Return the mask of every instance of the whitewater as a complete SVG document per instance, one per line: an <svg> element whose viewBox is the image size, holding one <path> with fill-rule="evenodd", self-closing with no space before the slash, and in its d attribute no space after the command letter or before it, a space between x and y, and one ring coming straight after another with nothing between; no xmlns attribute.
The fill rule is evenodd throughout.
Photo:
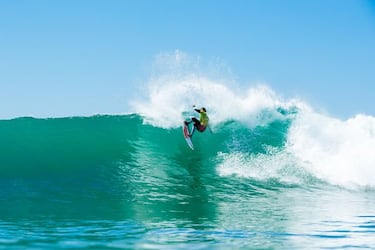
<svg viewBox="0 0 375 250"><path fill-rule="evenodd" d="M0 249L57 249L61 248L130 249L375 249L375 154L375 117L361 113L344 121L317 110L301 99L285 99L263 83L242 87L194 74L179 77L164 76L151 79L141 96L132 101L133 113L124 115L100 115L88 117L75 117L39 119L26 117L0 121ZM196 133L193 139L195 151L189 149L181 133L182 121L196 115L191 106L206 107L213 133Z"/></svg>
<svg viewBox="0 0 375 250"><path fill-rule="evenodd" d="M144 123L165 129L180 127L182 120L194 115L194 112L189 112L192 102L208 108L212 126L225 130L226 124L231 122L248 131L231 130L231 137L232 141L228 140L227 144L236 143L234 137L245 137L250 141L256 134L257 130L264 129L278 123L285 127L277 131L284 134L282 145L275 147L264 144L269 150L267 157L249 149L243 144L239 144L228 152L219 152L220 157L237 162L236 167L226 168L225 160L219 167L219 172L223 174L234 174L245 177L252 175L254 177L254 172L245 170L253 164L263 165L270 164L265 169L279 168L291 165L301 168L316 177L333 185L340 185L344 187L375 187L375 181L373 177L375 173L375 154L372 153L375 148L375 117L361 114L343 121L315 111L306 103L299 99L284 100L268 87L263 85L242 89L234 90L221 83L214 82L204 77L188 77L175 84L175 79L160 78L149 85L149 99L145 102L134 104L138 113L144 117ZM254 144L263 143L255 140Z"/></svg>

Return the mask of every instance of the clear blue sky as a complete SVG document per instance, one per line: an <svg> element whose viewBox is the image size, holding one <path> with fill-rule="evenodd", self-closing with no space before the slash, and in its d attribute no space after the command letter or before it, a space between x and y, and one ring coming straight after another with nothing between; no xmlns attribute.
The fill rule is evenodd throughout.
<svg viewBox="0 0 375 250"><path fill-rule="evenodd" d="M31 115L41 117L54 116L126 113L129 109L128 102L134 95L137 85L148 78L148 67L156 54L177 50L206 59L219 58L227 64L241 85L260 80L266 82L278 93L285 96L298 96L338 117L346 118L358 113L375 114L375 1L347 0L312 0L308 1L252 0L237 1L233 0L171 0L167 1L87 0L32 0L0 0L0 118L6 118Z"/></svg>

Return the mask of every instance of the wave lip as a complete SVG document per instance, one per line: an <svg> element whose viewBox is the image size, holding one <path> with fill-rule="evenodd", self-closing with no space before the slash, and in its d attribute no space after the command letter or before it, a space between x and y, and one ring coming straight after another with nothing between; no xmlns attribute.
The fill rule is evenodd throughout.
<svg viewBox="0 0 375 250"><path fill-rule="evenodd" d="M263 85L250 88L244 91L236 88L225 85L225 83L217 82L201 76L186 76L181 79L167 78L158 78L149 83L146 100L141 101L139 100L132 102L135 112L143 116L146 122L158 127L167 128L174 128L180 126L180 122L185 119L190 115L195 115L191 113L193 104L199 107L203 106L207 109L212 124L218 124L230 120L235 120L246 123L253 126L259 125L259 115L265 110L272 111L276 111L279 106L289 110L292 106L296 106L296 99L286 103L268 87ZM279 115L277 111L273 115ZM270 121L262 121L267 124Z"/></svg>

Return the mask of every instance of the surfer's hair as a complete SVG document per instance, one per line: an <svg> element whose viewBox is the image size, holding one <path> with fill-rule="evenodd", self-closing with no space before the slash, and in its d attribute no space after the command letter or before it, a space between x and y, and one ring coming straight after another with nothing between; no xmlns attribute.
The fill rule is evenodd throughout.
<svg viewBox="0 0 375 250"><path fill-rule="evenodd" d="M204 107L200 108L205 112L206 112L206 108Z"/></svg>

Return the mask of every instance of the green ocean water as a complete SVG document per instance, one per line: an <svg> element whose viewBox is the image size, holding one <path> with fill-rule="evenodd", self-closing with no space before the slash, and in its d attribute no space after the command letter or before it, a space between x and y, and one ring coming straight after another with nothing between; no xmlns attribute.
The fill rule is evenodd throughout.
<svg viewBox="0 0 375 250"><path fill-rule="evenodd" d="M291 134L295 129L296 118L288 112L279 109L280 117L250 126L240 121L227 119L213 125L213 133L196 133L193 138L195 150L190 150L182 136L181 127L175 126L165 128L146 122L141 115L103 116L40 119L26 117L0 121L0 249L10 249L211 249L375 249L375 189L371 181L375 177L364 178L361 186L361 178L354 179L350 185L341 184L346 170L344 166L337 165L327 178L315 168L309 168L290 150ZM373 173L369 170L357 167L347 175L360 177L362 172ZM344 160L350 161L353 156L348 154ZM262 115L269 116L266 110Z"/></svg>

